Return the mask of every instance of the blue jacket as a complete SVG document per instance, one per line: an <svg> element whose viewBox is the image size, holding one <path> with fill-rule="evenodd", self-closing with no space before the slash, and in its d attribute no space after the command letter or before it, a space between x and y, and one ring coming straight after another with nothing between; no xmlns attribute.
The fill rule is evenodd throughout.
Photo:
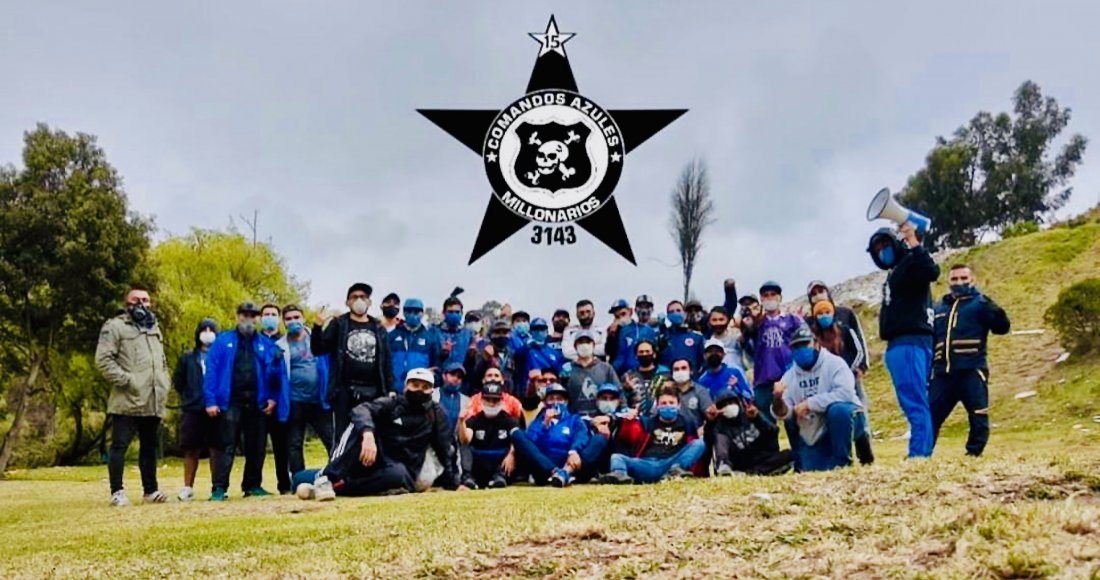
<svg viewBox="0 0 1100 580"><path fill-rule="evenodd" d="M543 415L546 411L542 409L527 428L526 435L536 446L542 452L557 465L563 465L570 451L580 452L589 442L589 431L588 427L580 415L573 414L568 411L548 428L544 426Z"/></svg>
<svg viewBox="0 0 1100 580"><path fill-rule="evenodd" d="M516 351L516 361L524 361L522 372L517 375L513 375L513 380L516 385L516 393L526 393L529 371L536 369L553 369L559 376L566 360L561 350L553 347L548 344L540 344L530 341Z"/></svg>
<svg viewBox="0 0 1100 580"><path fill-rule="evenodd" d="M401 324L388 334L388 341L392 360L394 377L396 389L399 394L403 392L405 378L408 371L417 368L427 368L440 366L442 355L442 342L439 334L434 327L429 327L422 325L415 331L410 330L405 324Z"/></svg>
<svg viewBox="0 0 1100 580"><path fill-rule="evenodd" d="M287 336L283 336L275 344L282 352L283 364L281 365L280 382L281 387L277 401L277 409L280 421L286 421L289 416L291 391L290 381L291 361L291 355ZM323 410L327 411L331 410L328 400L330 369L328 355L316 356L320 404Z"/></svg>
<svg viewBox="0 0 1100 580"><path fill-rule="evenodd" d="M987 339L990 332L1000 335L1008 334L1010 327L1010 321L1005 311L986 296L974 289L969 293L957 298L949 293L935 309L934 326L935 341L934 348L934 369L937 374L949 373L955 370L987 370Z"/></svg>
<svg viewBox="0 0 1100 580"><path fill-rule="evenodd" d="M621 375L630 370L636 369L638 365L635 349L638 342L642 340L648 340L656 346L658 334L656 327L646 324L633 321L628 324L619 328L618 333L618 348L616 356L611 366Z"/></svg>
<svg viewBox="0 0 1100 580"><path fill-rule="evenodd" d="M217 407L223 412L229 408L234 362L239 341L237 329L220 332L207 352L206 367L203 384L204 398L206 407ZM275 400L277 404L282 395L278 392L281 386L281 366L278 362L279 350L275 343L258 331L253 338L253 347L255 355L257 390L257 403L261 409L265 407L268 400Z"/></svg>
<svg viewBox="0 0 1100 580"><path fill-rule="evenodd" d="M452 363L466 364L466 359L469 348L474 339L473 333L464 327L460 326L453 330L448 328L444 322L435 327L439 336L440 344L448 340L452 341L452 348L449 355L440 363L440 367L444 367Z"/></svg>
<svg viewBox="0 0 1100 580"><path fill-rule="evenodd" d="M704 356L704 336L700 333L683 326L664 328L660 337L660 352L658 361L661 365L671 368L674 360L685 359L690 362L692 371L696 371L702 367Z"/></svg>
<svg viewBox="0 0 1100 580"><path fill-rule="evenodd" d="M735 377L737 383L733 390L741 397L748 400L752 400L754 396L753 388L742 371L735 367L730 367L724 363L716 370L707 369L697 377L696 382L708 389L712 399L716 400L720 393L730 387L729 382L731 377Z"/></svg>

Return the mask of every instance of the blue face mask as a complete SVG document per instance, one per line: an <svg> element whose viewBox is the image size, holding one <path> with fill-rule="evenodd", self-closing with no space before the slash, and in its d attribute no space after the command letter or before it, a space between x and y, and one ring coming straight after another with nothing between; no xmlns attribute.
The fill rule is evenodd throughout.
<svg viewBox="0 0 1100 580"><path fill-rule="evenodd" d="M792 357L795 363L804 370L810 370L816 363L819 356L819 351L809 346L800 346L792 350Z"/></svg>
<svg viewBox="0 0 1100 580"><path fill-rule="evenodd" d="M454 384L444 383L443 387L443 391L449 394L452 394L459 391L461 387L461 384Z"/></svg>
<svg viewBox="0 0 1100 580"><path fill-rule="evenodd" d="M538 344L545 344L548 339L548 330L544 329L540 329L531 331L531 337L532 341Z"/></svg>
<svg viewBox="0 0 1100 580"><path fill-rule="evenodd" d="M456 327L461 323L462 317L461 312L457 312L449 311L451 312L446 312L444 318L445 324L451 327Z"/></svg>
<svg viewBox="0 0 1100 580"><path fill-rule="evenodd" d="M828 314L818 315L817 320L819 324L822 328L831 328L834 322L834 316Z"/></svg>
<svg viewBox="0 0 1100 580"><path fill-rule="evenodd" d="M659 418L663 421L670 422L676 419L680 412L679 407L677 406L661 406L663 407L658 407L657 412Z"/></svg>
<svg viewBox="0 0 1100 580"><path fill-rule="evenodd" d="M557 413L559 417L565 416L568 412L568 404L563 402L559 402L554 404L553 406Z"/></svg>
<svg viewBox="0 0 1100 580"><path fill-rule="evenodd" d="M685 314L682 312L674 312L672 313L668 313L667 318L673 326L680 326L684 324L685 320Z"/></svg>
<svg viewBox="0 0 1100 580"><path fill-rule="evenodd" d="M896 258L893 246L887 246L878 251L878 255L880 262L889 267L893 267Z"/></svg>
<svg viewBox="0 0 1100 580"><path fill-rule="evenodd" d="M261 318L261 326L263 330L268 331L274 331L278 329L279 322L277 316L265 316Z"/></svg>
<svg viewBox="0 0 1100 580"><path fill-rule="evenodd" d="M304 323L300 321L294 321L287 324L288 333L293 334L297 334L304 330Z"/></svg>
<svg viewBox="0 0 1100 580"><path fill-rule="evenodd" d="M521 336L526 336L530 333L530 328L529 323L525 322L519 322L513 325L513 331Z"/></svg>
<svg viewBox="0 0 1100 580"><path fill-rule="evenodd" d="M421 318L422 314L419 312L413 312L405 311L405 321L408 326L412 328L420 327L421 322Z"/></svg>

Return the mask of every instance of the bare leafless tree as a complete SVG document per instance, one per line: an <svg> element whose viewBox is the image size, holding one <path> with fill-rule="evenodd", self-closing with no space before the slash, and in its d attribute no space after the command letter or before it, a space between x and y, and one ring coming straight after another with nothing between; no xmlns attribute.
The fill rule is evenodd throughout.
<svg viewBox="0 0 1100 580"><path fill-rule="evenodd" d="M710 193L710 187L706 163L697 157L685 165L671 195L671 213L669 223L669 230L678 250L683 279L683 300L689 300L690 284L697 258L704 245L702 241L704 230L714 222L714 205Z"/></svg>

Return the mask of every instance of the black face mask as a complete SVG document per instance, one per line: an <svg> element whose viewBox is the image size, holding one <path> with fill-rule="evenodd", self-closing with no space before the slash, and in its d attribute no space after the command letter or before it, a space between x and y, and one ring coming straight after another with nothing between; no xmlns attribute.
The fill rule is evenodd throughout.
<svg viewBox="0 0 1100 580"><path fill-rule="evenodd" d="M707 365L711 368L718 368L722 364L723 360L723 356L719 354L715 354L711 355L706 355L706 361Z"/></svg>
<svg viewBox="0 0 1100 580"><path fill-rule="evenodd" d="M399 308L395 306L385 306L381 309L384 317L391 319L397 316L399 312Z"/></svg>
<svg viewBox="0 0 1100 580"><path fill-rule="evenodd" d="M502 349L506 347L509 343L509 337L505 335L506 336L501 336L497 335L491 337L491 343L498 349Z"/></svg>
<svg viewBox="0 0 1100 580"><path fill-rule="evenodd" d="M638 357L640 367L649 367L653 365L655 361L655 355L643 355Z"/></svg>
<svg viewBox="0 0 1100 580"><path fill-rule="evenodd" d="M591 325L594 319L593 317L589 317L581 318L583 317L578 317L578 322L579 320L580 325L586 327Z"/></svg>
<svg viewBox="0 0 1100 580"><path fill-rule="evenodd" d="M131 318L138 326L146 328L151 328L154 326L156 321L155 316L149 309L142 304L138 303L129 307L128 310Z"/></svg>
<svg viewBox="0 0 1100 580"><path fill-rule="evenodd" d="M728 326L726 325L711 325L710 328L713 335L721 335L727 330Z"/></svg>
<svg viewBox="0 0 1100 580"><path fill-rule="evenodd" d="M432 401L432 397L430 394L420 391L405 391L404 397L413 409L426 410L431 407Z"/></svg>
<svg viewBox="0 0 1100 580"><path fill-rule="evenodd" d="M568 326L568 322L560 320L557 320L552 322L554 331L558 333L562 333Z"/></svg>

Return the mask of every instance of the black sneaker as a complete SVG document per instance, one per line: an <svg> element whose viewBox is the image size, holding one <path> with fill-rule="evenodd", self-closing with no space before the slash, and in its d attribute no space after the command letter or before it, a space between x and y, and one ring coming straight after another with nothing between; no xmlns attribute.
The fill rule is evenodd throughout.
<svg viewBox="0 0 1100 580"><path fill-rule="evenodd" d="M508 484L505 478L497 475L490 480L487 485L488 488L493 489L505 488Z"/></svg>
<svg viewBox="0 0 1100 580"><path fill-rule="evenodd" d="M620 471L611 471L611 472L604 474L599 478L598 482L602 484L628 484L633 483L632 479L626 472Z"/></svg>
<svg viewBox="0 0 1100 580"><path fill-rule="evenodd" d="M861 465L871 465L874 461L874 457L871 445L871 439L868 434L854 440L856 455Z"/></svg>

